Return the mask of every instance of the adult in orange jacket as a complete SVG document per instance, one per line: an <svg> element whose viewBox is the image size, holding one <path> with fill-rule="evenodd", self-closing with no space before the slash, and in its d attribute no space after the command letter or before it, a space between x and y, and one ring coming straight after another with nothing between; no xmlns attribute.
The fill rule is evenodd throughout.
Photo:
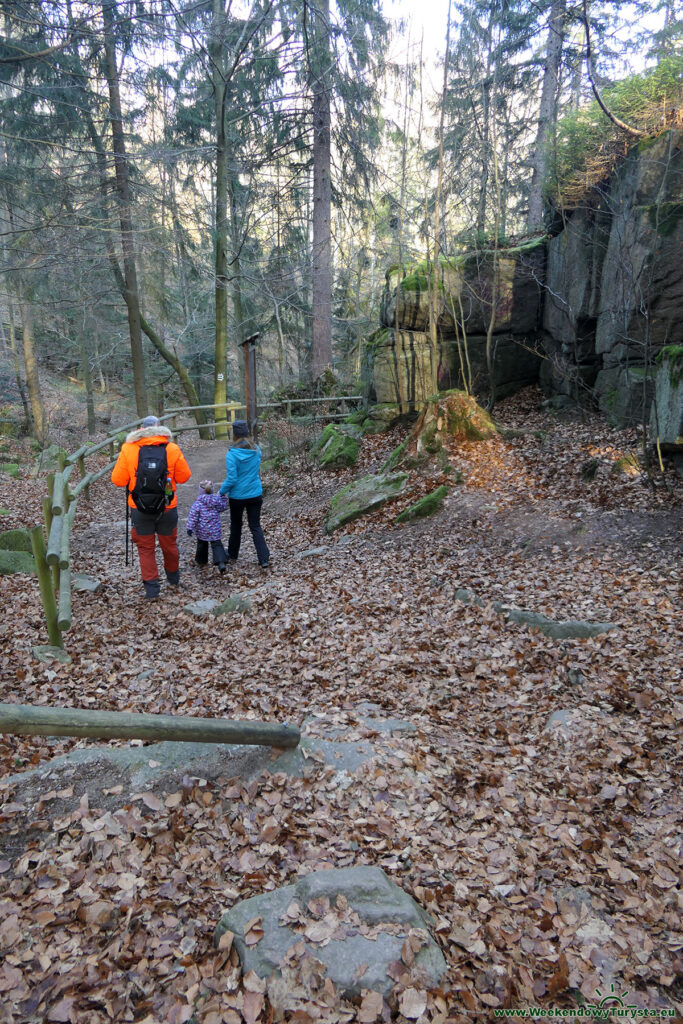
<svg viewBox="0 0 683 1024"><path fill-rule="evenodd" d="M180 580L177 535L178 516L176 486L189 480L191 471L178 445L171 440L173 434L154 416L148 416L142 422L141 427L128 434L111 475L112 482L117 486L127 488L132 526L131 538L137 546L146 599L156 599L160 592L160 583L155 554L155 534L159 537L166 577L169 584L177 586ZM135 487L140 449L148 445L164 445L166 450L167 470L168 477L166 507L159 515L145 514L137 508L131 494Z"/></svg>

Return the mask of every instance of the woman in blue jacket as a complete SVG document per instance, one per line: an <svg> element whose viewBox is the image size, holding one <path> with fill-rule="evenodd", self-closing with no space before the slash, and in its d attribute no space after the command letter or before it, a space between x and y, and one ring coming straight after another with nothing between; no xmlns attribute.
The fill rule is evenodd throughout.
<svg viewBox="0 0 683 1024"><path fill-rule="evenodd" d="M220 495L229 496L230 520L230 531L227 552L229 560L234 561L238 558L241 540L243 514L245 510L260 566L265 568L269 565L270 555L260 523L260 518L262 503L262 486L260 478L261 451L258 445L251 440L247 421L237 420L233 424L233 442L226 454L227 477L220 488Z"/></svg>

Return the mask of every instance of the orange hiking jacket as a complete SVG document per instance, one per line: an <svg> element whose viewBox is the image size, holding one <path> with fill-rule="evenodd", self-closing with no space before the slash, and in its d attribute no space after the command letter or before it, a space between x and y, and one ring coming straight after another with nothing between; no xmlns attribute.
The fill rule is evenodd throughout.
<svg viewBox="0 0 683 1024"><path fill-rule="evenodd" d="M178 445L171 441L172 434L168 428L160 425L137 429L129 433L122 447L110 478L116 486L127 487L131 492L135 486L139 452L142 446L166 443L167 467L173 490L173 499L167 507L169 509L177 507L176 485L186 482L191 476L191 471ZM128 503L131 508L136 508L135 504L129 493Z"/></svg>

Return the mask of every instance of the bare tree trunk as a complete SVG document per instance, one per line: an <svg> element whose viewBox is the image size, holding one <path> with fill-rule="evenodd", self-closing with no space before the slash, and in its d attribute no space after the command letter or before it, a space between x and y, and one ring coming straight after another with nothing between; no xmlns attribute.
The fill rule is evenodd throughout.
<svg viewBox="0 0 683 1024"><path fill-rule="evenodd" d="M214 378L214 403L225 403L227 399L226 373L227 365L228 295L227 260L228 230L228 160L225 115L226 89L225 66L222 50L225 33L225 14L222 0L214 0L212 32L209 48L211 59L216 125L215 225L215 355ZM216 438L228 436L226 409L216 409L214 418L216 422L215 433Z"/></svg>
<svg viewBox="0 0 683 1024"><path fill-rule="evenodd" d="M548 167L548 153L547 146L550 127L555 123L557 114L557 99L559 72L563 46L564 25L566 14L566 0L553 0L550 15L548 37L536 139L532 160L533 168L529 200L527 227L530 232L542 230L544 226L544 207L543 196Z"/></svg>
<svg viewBox="0 0 683 1024"><path fill-rule="evenodd" d="M477 233L480 238L485 235L486 225L486 214L490 168L489 124L491 105L491 86L490 81L492 65L494 65L492 47L492 36L494 16L493 8L491 8L486 34L487 42L487 63L482 88L482 163L477 214Z"/></svg>
<svg viewBox="0 0 683 1024"><path fill-rule="evenodd" d="M125 287L124 298L127 307L137 414L141 417L146 414L148 402L145 379L144 352L142 343L139 296L133 237L129 169L124 137L115 43L114 15L115 5L106 2L102 7L104 31L104 43L114 155L116 185L121 233Z"/></svg>
<svg viewBox="0 0 683 1024"><path fill-rule="evenodd" d="M34 328L31 304L21 295L20 300L20 308L22 320L23 350L26 381L32 415L34 435L41 447L45 447L47 440L47 424L41 390L35 348Z"/></svg>
<svg viewBox="0 0 683 1024"><path fill-rule="evenodd" d="M332 362L331 300L331 120L329 74L330 67L329 0L318 0L314 16L314 61L312 87L313 91L313 251L312 268L313 306L312 329L312 375L315 380Z"/></svg>
<svg viewBox="0 0 683 1024"><path fill-rule="evenodd" d="M82 325L78 333L79 337L79 346L83 378L86 395L87 425L88 434L91 435L95 433L96 427L92 375L90 363L90 357L86 340L86 332L90 320L84 304Z"/></svg>
<svg viewBox="0 0 683 1024"><path fill-rule="evenodd" d="M32 433L33 429L33 420L29 403L21 374L21 369L19 355L16 340L16 329L14 311L14 304L11 296L8 292L9 334L9 345L12 355L16 384L22 403L27 431Z"/></svg>
<svg viewBox="0 0 683 1024"><path fill-rule="evenodd" d="M447 18L446 47L444 61L443 86L441 100L438 137L438 154L437 187L434 208L434 249L433 272L428 277L430 320L430 341L432 349L432 358L438 374L438 333L440 266L440 218L443 184L443 141L446 97L450 48L450 20L451 4L449 0Z"/></svg>

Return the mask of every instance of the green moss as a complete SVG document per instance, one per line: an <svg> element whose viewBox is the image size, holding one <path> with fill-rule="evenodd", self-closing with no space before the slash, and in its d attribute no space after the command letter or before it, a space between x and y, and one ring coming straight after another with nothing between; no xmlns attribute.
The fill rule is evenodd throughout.
<svg viewBox="0 0 683 1024"><path fill-rule="evenodd" d="M448 402L446 411L448 432L457 436L463 436L471 440L485 440L495 435L498 431L489 414L470 397L461 391Z"/></svg>
<svg viewBox="0 0 683 1024"><path fill-rule="evenodd" d="M605 397L605 404L610 412L614 412L618 400L619 394L618 389L613 387L606 392Z"/></svg>
<svg viewBox="0 0 683 1024"><path fill-rule="evenodd" d="M381 473L386 473L392 471L400 465L408 444L408 440L406 440L392 451L381 469Z"/></svg>
<svg viewBox="0 0 683 1024"><path fill-rule="evenodd" d="M313 451L320 451L338 431L334 424L327 424L323 430L319 438L315 442L313 446Z"/></svg>
<svg viewBox="0 0 683 1024"><path fill-rule="evenodd" d="M330 513L326 522L326 532L331 533L341 526L379 508L388 501L392 500L405 490L408 473L401 472L387 475L370 476L360 478L347 485L334 495L330 502Z"/></svg>
<svg viewBox="0 0 683 1024"><path fill-rule="evenodd" d="M361 425L367 417L367 410L363 409L354 411L343 421L347 424L356 425Z"/></svg>
<svg viewBox="0 0 683 1024"><path fill-rule="evenodd" d="M668 363L670 383L675 390L683 378L683 346L671 344L661 349L656 359L657 363L661 364Z"/></svg>
<svg viewBox="0 0 683 1024"><path fill-rule="evenodd" d="M14 574L16 573L35 574L36 571L33 556L24 551L18 550L4 550L0 549L0 575Z"/></svg>
<svg viewBox="0 0 683 1024"><path fill-rule="evenodd" d="M364 436L367 435L382 433L386 430L386 424L368 417L362 422L362 432Z"/></svg>
<svg viewBox="0 0 683 1024"><path fill-rule="evenodd" d="M318 463L323 468L339 468L353 465L357 459L359 451L359 446L357 440L341 432L334 426L324 445L319 448Z"/></svg>
<svg viewBox="0 0 683 1024"><path fill-rule="evenodd" d="M7 509L1 508L0 509L0 516L6 516L11 515L11 511Z"/></svg>
<svg viewBox="0 0 683 1024"><path fill-rule="evenodd" d="M669 237L674 233L683 214L683 203L677 202L664 202L657 204L653 204L648 207L648 217L651 225L658 233L662 237Z"/></svg>
<svg viewBox="0 0 683 1024"><path fill-rule="evenodd" d="M436 490L426 495L420 499L414 504L397 516L395 522L400 523L432 515L439 510L445 498L449 492L449 488L444 485L440 485Z"/></svg>
<svg viewBox="0 0 683 1024"><path fill-rule="evenodd" d="M430 454L435 454L441 450L442 446L441 440L438 436L437 423L435 419L425 428L421 435L421 440L424 450Z"/></svg>
<svg viewBox="0 0 683 1024"><path fill-rule="evenodd" d="M0 465L0 472L4 473L16 479L20 478L20 473L18 464L14 463L8 463Z"/></svg>
<svg viewBox="0 0 683 1024"><path fill-rule="evenodd" d="M29 531L24 529L15 529L0 533L0 550L21 551L32 553L32 546Z"/></svg>
<svg viewBox="0 0 683 1024"><path fill-rule="evenodd" d="M567 186L577 187L587 175L596 181L610 172L623 157L623 133L609 122L597 102L593 102L558 122L554 147L553 178L547 183L549 194L561 196ZM662 58L656 66L604 88L603 97L611 111L628 123L635 124L649 135L639 141L636 153L645 153L662 133L662 110L679 108L683 95L683 55L677 54Z"/></svg>

